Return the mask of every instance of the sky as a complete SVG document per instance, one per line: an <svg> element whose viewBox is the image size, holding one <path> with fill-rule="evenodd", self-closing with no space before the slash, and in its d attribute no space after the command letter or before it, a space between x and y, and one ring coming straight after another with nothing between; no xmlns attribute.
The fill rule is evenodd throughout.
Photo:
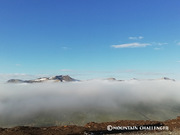
<svg viewBox="0 0 180 135"><path fill-rule="evenodd" d="M47 76L63 74L68 75L78 79L84 79L114 77L120 79L141 78L139 79L150 78L160 78L165 76L176 79L180 79L180 21L180 0L15 0L0 0L0 77L3 78L19 77L24 78L36 76Z"/></svg>

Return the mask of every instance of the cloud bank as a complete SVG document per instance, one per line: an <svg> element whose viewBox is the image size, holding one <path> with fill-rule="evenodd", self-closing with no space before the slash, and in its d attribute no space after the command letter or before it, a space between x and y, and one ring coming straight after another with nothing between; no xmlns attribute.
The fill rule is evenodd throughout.
<svg viewBox="0 0 180 135"><path fill-rule="evenodd" d="M54 124L54 122L61 121L58 123L69 122L67 121L76 123L77 121L84 123L82 122L97 121L109 121L121 119L146 119L148 118L153 120L162 119L167 119L176 117L180 110L180 92L179 90L180 86L180 82L176 82L164 80L148 81L139 81L135 80L127 81L119 81L97 80L90 81L62 83L50 83L28 84L0 84L0 126L30 125L34 124L42 126L49 122L50 126ZM47 119L46 121L43 119ZM140 115L143 114L144 116Z"/></svg>
<svg viewBox="0 0 180 135"><path fill-rule="evenodd" d="M131 48L144 47L151 45L152 44L146 43L129 43L127 44L113 45L110 47L117 48Z"/></svg>

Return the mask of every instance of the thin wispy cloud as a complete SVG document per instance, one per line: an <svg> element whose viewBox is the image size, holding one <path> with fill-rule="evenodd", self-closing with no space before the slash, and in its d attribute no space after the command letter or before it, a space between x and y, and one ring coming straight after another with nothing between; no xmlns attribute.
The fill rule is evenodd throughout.
<svg viewBox="0 0 180 135"><path fill-rule="evenodd" d="M167 45L169 43L163 42L155 42L153 43L160 46L163 45Z"/></svg>
<svg viewBox="0 0 180 135"><path fill-rule="evenodd" d="M164 46L162 45L167 45L169 43L165 42L152 42L153 45Z"/></svg>
<svg viewBox="0 0 180 135"><path fill-rule="evenodd" d="M138 43L134 42L136 43L130 43L117 45L111 45L111 47L116 48L132 48L145 47L150 45L152 44L146 43Z"/></svg>
<svg viewBox="0 0 180 135"><path fill-rule="evenodd" d="M144 38L145 37L139 36L137 37L129 37L130 40L140 40Z"/></svg>
<svg viewBox="0 0 180 135"><path fill-rule="evenodd" d="M60 69L61 72L72 72L74 70L68 69Z"/></svg>
<svg viewBox="0 0 180 135"><path fill-rule="evenodd" d="M169 43L164 42L166 43L162 43L160 42L156 44L160 46L163 45L167 45Z"/></svg>
<svg viewBox="0 0 180 135"><path fill-rule="evenodd" d="M154 48L154 50L161 50L163 48Z"/></svg>
<svg viewBox="0 0 180 135"><path fill-rule="evenodd" d="M180 42L178 42L177 45L180 45Z"/></svg>
<svg viewBox="0 0 180 135"><path fill-rule="evenodd" d="M158 72L144 71L146 72L140 71L138 73L138 71L134 74L144 76L159 76L157 77L162 78L162 76L165 76L172 75L172 73L168 73Z"/></svg>

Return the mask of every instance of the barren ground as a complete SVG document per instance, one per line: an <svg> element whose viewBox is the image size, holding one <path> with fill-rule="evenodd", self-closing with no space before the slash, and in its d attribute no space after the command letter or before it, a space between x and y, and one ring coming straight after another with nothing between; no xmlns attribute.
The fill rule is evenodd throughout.
<svg viewBox="0 0 180 135"><path fill-rule="evenodd" d="M44 127L32 127L22 126L11 128L0 128L0 135L93 135L112 134L119 134L117 135L126 134L137 135L141 134L152 135L150 134L157 135L180 135L180 117L178 117L175 119L164 121L157 121L131 120L121 120L114 122L106 122L100 123L90 122L83 126L70 125L64 126ZM116 130L108 131L107 128L108 125L117 126L134 126L138 127L143 126L168 126L169 129L167 130L149 130L151 131L145 130L138 130L134 131L130 130Z"/></svg>

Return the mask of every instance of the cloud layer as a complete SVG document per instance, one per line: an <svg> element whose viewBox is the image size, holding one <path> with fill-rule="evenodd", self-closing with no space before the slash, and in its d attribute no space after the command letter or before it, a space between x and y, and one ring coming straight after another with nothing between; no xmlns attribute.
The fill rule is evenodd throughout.
<svg viewBox="0 0 180 135"><path fill-rule="evenodd" d="M157 119L166 119L176 117L176 111L179 112L180 108L180 98L179 100L180 92L179 90L180 86L180 82L176 82L163 80L149 81L139 81L135 80L127 81L118 81L96 80L79 82L65 83L52 83L30 84L0 84L0 126L28 125L37 122L40 118L40 121L44 120L43 115L47 120L47 118L51 118L55 120L49 124L54 124L53 122L58 121L64 122L73 121L76 125L78 120L80 122L99 121L110 121L120 119L146 119L144 116L146 116L152 120ZM46 123L44 121L39 125L43 125ZM163 112L163 115L160 113ZM143 116L141 114L145 115Z"/></svg>

